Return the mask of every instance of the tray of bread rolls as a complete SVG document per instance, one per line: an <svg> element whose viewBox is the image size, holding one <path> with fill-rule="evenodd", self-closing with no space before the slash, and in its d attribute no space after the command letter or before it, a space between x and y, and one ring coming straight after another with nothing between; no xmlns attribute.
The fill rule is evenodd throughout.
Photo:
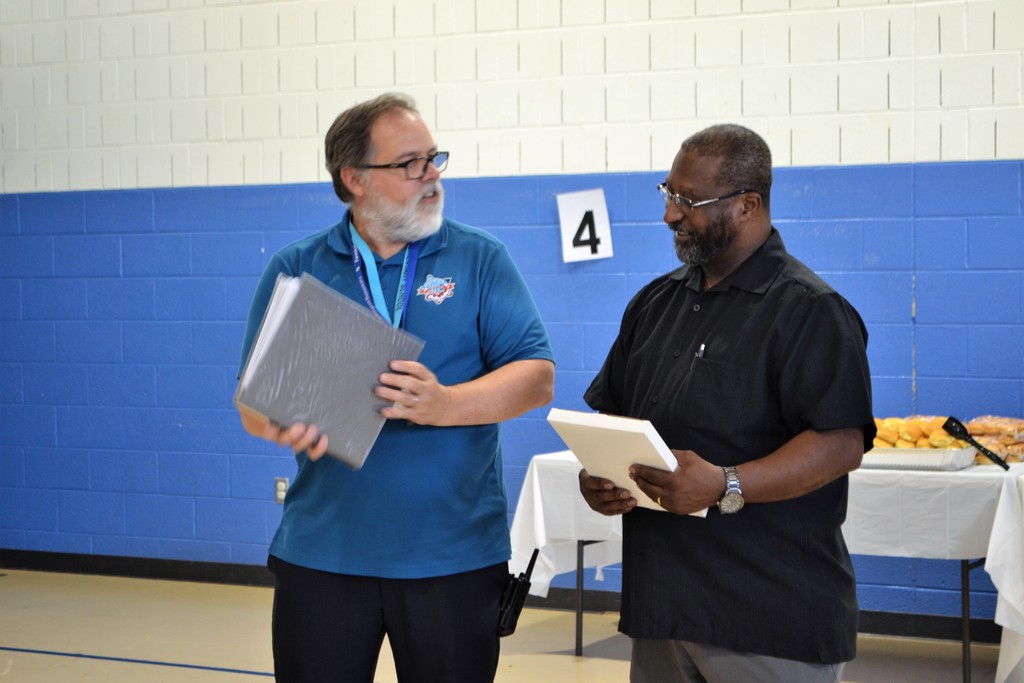
<svg viewBox="0 0 1024 683"><path fill-rule="evenodd" d="M947 418L940 416L915 415L906 417L875 418L877 434L874 440L874 447L863 456L861 467L867 469L897 469L951 471L964 469L975 464L977 452L973 446L950 435L941 427Z"/></svg>

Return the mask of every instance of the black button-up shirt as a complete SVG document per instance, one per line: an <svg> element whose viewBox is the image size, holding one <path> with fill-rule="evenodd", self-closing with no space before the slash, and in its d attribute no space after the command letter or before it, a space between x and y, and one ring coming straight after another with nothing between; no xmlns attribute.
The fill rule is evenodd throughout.
<svg viewBox="0 0 1024 683"><path fill-rule="evenodd" d="M736 465L766 456L803 431L864 427L866 451L874 435L865 325L854 308L807 267L788 254L775 228L764 245L726 279L704 293L701 269L685 266L650 283L627 306L618 335L602 368L584 396L595 410L650 420L671 448L691 450L717 465ZM840 529L847 508L847 480L845 476L807 495L781 502L749 505L736 515L722 516L714 509L703 519L637 509L624 516L624 574L621 630L632 637L680 639L802 661L836 663L854 658L857 622L856 586L851 563Z"/></svg>

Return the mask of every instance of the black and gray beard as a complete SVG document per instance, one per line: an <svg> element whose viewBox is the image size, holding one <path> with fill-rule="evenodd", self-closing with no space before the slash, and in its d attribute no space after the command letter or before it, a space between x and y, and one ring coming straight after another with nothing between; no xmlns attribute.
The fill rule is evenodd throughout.
<svg viewBox="0 0 1024 683"><path fill-rule="evenodd" d="M727 216L719 215L709 223L703 232L699 233L684 229L678 222L669 226L673 232L683 229L690 238L686 244L674 243L677 256L681 262L694 266L703 266L724 250L731 243L735 236L735 232L730 224Z"/></svg>
<svg viewBox="0 0 1024 683"><path fill-rule="evenodd" d="M374 194L369 195L362 208L363 219L380 227L393 242L411 243L429 236L438 231L442 222L444 193L439 180L424 186L418 196L404 206ZM419 200L435 192L439 201L429 209L420 209Z"/></svg>

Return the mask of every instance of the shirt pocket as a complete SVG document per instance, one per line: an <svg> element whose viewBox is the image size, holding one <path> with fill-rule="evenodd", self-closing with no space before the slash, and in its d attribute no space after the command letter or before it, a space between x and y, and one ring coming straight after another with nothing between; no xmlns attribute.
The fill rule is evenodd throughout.
<svg viewBox="0 0 1024 683"><path fill-rule="evenodd" d="M689 426L702 430L719 433L735 433L742 426L747 397L751 394L749 385L750 369L745 366L695 357L680 392L682 421Z"/></svg>

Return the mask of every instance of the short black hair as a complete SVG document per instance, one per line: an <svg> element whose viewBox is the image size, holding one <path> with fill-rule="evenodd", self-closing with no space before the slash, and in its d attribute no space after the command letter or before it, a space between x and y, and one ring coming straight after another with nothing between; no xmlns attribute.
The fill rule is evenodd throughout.
<svg viewBox="0 0 1024 683"><path fill-rule="evenodd" d="M730 191L744 189L755 191L761 195L763 204L766 210L770 208L770 193L772 182L772 162L770 149L762 137L748 128L735 124L719 124L704 129L692 135L682 143L680 151L689 151L703 157L721 157L723 160L716 179L720 186Z"/></svg>
<svg viewBox="0 0 1024 683"><path fill-rule="evenodd" d="M399 93L385 93L373 99L357 104L338 115L325 136L325 166L331 176L335 193L343 203L349 204L353 196L340 177L340 170L347 167L357 167L368 162L372 152L371 145L371 129L380 117L393 111L406 111L418 114L414 100L409 96Z"/></svg>

